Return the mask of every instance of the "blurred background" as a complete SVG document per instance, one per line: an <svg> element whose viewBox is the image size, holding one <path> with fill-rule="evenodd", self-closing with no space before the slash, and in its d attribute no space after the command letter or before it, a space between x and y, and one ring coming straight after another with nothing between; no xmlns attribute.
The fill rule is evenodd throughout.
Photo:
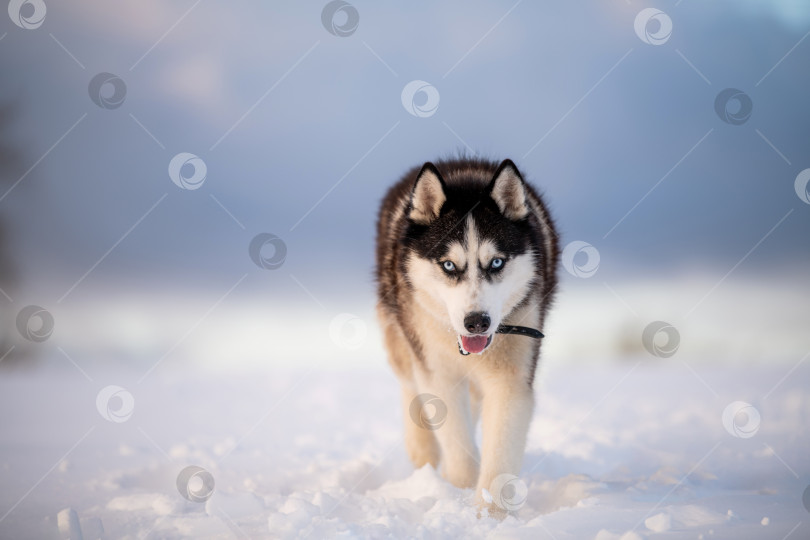
<svg viewBox="0 0 810 540"><path fill-rule="evenodd" d="M641 334L651 322L664 321L676 329L675 342L659 342L703 361L794 363L807 352L810 317L810 195L806 187L810 165L810 39L810 6L803 0L751 0L570 3L498 2L294 2L154 1L11 2L0 32L0 368L41 370L123 368L150 375L177 368L224 370L308 366L330 369L386 364L374 316L373 249L377 207L386 189L410 166L459 153L512 160L545 195L567 249L557 303L546 330L545 362L594 363L646 354Z"/></svg>

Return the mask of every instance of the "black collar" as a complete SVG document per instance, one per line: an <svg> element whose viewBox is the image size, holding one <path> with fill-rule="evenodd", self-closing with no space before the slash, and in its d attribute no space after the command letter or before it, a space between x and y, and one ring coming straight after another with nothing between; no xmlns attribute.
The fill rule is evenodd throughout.
<svg viewBox="0 0 810 540"><path fill-rule="evenodd" d="M496 331L496 333L507 334L516 334L534 338L541 338L545 337L543 333L538 330L532 328L520 326L506 325L500 325Z"/></svg>

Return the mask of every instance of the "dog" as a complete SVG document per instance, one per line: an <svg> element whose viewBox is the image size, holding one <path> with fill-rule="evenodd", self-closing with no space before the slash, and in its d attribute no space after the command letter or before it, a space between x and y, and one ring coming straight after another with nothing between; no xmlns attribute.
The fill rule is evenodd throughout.
<svg viewBox="0 0 810 540"><path fill-rule="evenodd" d="M378 214L376 247L377 311L390 364L400 383L407 454L417 469L427 464L440 468L443 478L460 488L475 487L478 506L504 511L493 489L519 474L534 405L533 382L540 351L542 328L556 288L559 245L553 221L540 195L525 180L511 159L498 162L460 157L415 167L387 191ZM475 442L475 429L480 415L484 440L480 455Z"/></svg>

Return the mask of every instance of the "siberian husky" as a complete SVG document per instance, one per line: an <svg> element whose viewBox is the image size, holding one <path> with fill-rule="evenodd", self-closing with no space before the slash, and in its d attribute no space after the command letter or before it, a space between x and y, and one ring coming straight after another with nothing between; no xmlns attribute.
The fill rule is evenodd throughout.
<svg viewBox="0 0 810 540"><path fill-rule="evenodd" d="M442 476L457 487L475 487L478 505L497 511L491 497L499 478L519 474L534 403L533 381L538 359L544 321L555 290L559 248L553 222L540 196L524 179L514 163L508 159L500 163L462 158L429 163L413 169L389 190L382 203L377 226L376 271L379 301L377 308L390 363L401 384L406 450L415 468L428 464L441 469ZM475 443L475 428L479 415L482 419L483 441L480 455Z"/></svg>

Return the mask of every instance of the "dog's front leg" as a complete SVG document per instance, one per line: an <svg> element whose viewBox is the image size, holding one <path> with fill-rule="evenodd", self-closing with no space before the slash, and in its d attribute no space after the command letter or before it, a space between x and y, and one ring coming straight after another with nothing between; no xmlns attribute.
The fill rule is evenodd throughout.
<svg viewBox="0 0 810 540"><path fill-rule="evenodd" d="M479 463L479 456L474 440L474 427L472 423L468 385L466 381L435 372L428 376L423 373L417 375L419 390L422 394L432 394L442 401L424 405L432 408L430 414L434 416L431 427L439 444L441 455L441 473L443 477L457 487L467 488L474 486L478 475Z"/></svg>
<svg viewBox="0 0 810 540"><path fill-rule="evenodd" d="M479 503L483 503L482 489L488 490L493 497L495 506L490 508L496 511L517 509L511 506L521 503L513 498L521 496L513 493L515 486L513 482L507 490L502 484L510 477L503 477L496 481L500 475L519 475L524 454L528 428L531 420L534 404L534 398L532 389L523 377L503 374L485 380L483 388L482 415L483 438L481 470L476 491L476 496Z"/></svg>

